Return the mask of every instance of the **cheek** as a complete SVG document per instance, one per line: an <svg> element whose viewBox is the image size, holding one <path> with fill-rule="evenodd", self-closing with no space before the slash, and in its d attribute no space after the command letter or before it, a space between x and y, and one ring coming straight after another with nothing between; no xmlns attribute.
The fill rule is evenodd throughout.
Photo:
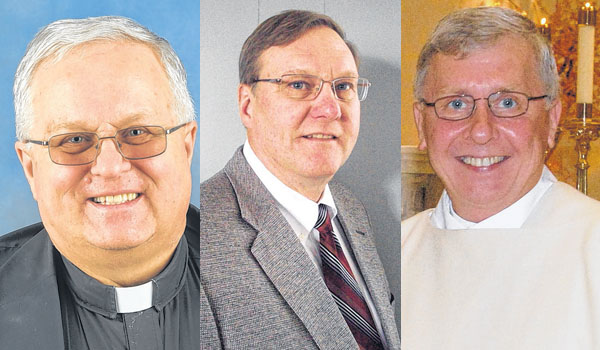
<svg viewBox="0 0 600 350"><path fill-rule="evenodd" d="M148 188L149 194L155 205L161 206L161 203L172 203L180 201L184 198L188 197L191 190L191 175L183 144L176 143L169 146L173 146L169 151L158 157L149 159L145 162L140 162L134 166L149 184L153 184Z"/></svg>
<svg viewBox="0 0 600 350"><path fill-rule="evenodd" d="M505 137L509 139L516 149L524 151L537 149L535 148L545 148L549 131L548 123L543 121L542 119L532 120L522 119L524 120L514 120L514 123L507 123L501 130Z"/></svg>
<svg viewBox="0 0 600 350"><path fill-rule="evenodd" d="M465 131L465 124L459 121L451 122L453 123L435 120L435 122L425 122L425 137L427 142L428 148L435 150L435 152L444 152L448 151L453 143L461 140L460 134Z"/></svg>
<svg viewBox="0 0 600 350"><path fill-rule="evenodd" d="M74 167L61 166L50 164L37 164L34 168L34 175L38 202L42 205L47 204L44 200L51 200L51 206L58 205L68 199L73 197L77 192L80 187L84 185L84 180L88 167L84 166Z"/></svg>

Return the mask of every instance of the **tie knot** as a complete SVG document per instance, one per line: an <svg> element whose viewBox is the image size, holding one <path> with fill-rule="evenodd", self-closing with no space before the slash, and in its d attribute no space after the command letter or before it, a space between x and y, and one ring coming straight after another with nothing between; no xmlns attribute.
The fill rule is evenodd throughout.
<svg viewBox="0 0 600 350"><path fill-rule="evenodd" d="M318 210L319 208L319 210L317 222L316 222L314 227L320 232L322 230L331 230L331 220L328 209L328 206L324 204L319 204Z"/></svg>

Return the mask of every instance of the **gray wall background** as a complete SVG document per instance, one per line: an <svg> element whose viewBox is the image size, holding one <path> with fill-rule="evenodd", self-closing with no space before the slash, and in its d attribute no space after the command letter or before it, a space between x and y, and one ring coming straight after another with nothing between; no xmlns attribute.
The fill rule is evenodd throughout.
<svg viewBox="0 0 600 350"><path fill-rule="evenodd" d="M286 9L305 9L327 14L339 23L345 30L348 38L358 47L361 58L360 75L369 79L372 83L367 100L361 103L361 126L359 138L352 154L335 178L350 187L366 206L376 235L378 251L384 265L390 286L396 298L396 318L399 326L400 274L400 219L401 215L400 188L400 149L401 145L400 134L400 22L401 16L400 1L390 0L365 1L355 0L246 0L242 8L237 0L200 0L200 132L200 180L204 181L222 168L245 139L245 131L239 119L237 104L238 69L237 62L242 44L260 22Z"/></svg>

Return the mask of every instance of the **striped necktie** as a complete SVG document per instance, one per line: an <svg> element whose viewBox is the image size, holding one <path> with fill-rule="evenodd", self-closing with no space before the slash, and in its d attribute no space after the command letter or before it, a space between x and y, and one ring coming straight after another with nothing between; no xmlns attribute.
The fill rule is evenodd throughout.
<svg viewBox="0 0 600 350"><path fill-rule="evenodd" d="M370 349L383 349L380 337L366 302L344 254L338 239L334 234L328 207L323 204L319 204L319 213L317 222L315 226L320 235L320 251L323 275L324 280L361 350Z"/></svg>

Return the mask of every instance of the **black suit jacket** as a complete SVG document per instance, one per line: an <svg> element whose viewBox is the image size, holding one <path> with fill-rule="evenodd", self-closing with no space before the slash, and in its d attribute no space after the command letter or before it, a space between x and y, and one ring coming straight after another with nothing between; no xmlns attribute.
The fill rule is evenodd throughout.
<svg viewBox="0 0 600 350"><path fill-rule="evenodd" d="M1 349L21 350L64 349L64 340L62 323L59 287L61 287L60 279L56 276L61 274L63 268L61 255L54 247L41 222L0 237L0 345ZM191 258L199 260L199 210L191 205L188 210L185 234L190 251Z"/></svg>

